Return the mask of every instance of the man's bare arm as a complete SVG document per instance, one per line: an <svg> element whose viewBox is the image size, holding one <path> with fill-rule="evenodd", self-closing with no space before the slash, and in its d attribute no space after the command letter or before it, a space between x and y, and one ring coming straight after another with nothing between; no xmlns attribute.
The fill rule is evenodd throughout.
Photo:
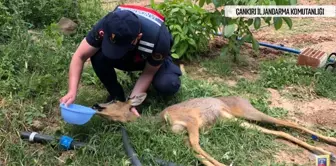
<svg viewBox="0 0 336 166"><path fill-rule="evenodd" d="M76 92L77 90L84 63L86 62L86 60L96 53L98 50L98 48L93 47L88 44L85 38L84 38L77 49L73 56L70 64L69 75L69 92Z"/></svg>
<svg viewBox="0 0 336 166"><path fill-rule="evenodd" d="M77 92L78 86L83 68L84 62L98 51L98 48L93 47L89 45L85 38L84 38L77 49L72 58L69 69L68 91L68 93L63 97L60 100L61 103L65 103L67 105L73 102L75 99Z"/></svg>
<svg viewBox="0 0 336 166"><path fill-rule="evenodd" d="M154 76L160 67L162 65L154 66L151 65L147 62L145 67L142 73L136 83L130 96L131 97L135 96L134 95L139 93L146 92L150 85L152 81Z"/></svg>

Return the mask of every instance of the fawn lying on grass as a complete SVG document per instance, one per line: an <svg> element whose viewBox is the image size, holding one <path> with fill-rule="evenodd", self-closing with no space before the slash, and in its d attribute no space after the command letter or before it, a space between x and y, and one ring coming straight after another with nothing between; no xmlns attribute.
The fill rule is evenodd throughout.
<svg viewBox="0 0 336 166"><path fill-rule="evenodd" d="M159 114L162 119L171 125L171 129L175 134L186 129L189 136L189 142L192 148L198 153L197 155L202 163L208 166L213 165L223 165L204 151L202 149L199 144L199 129L202 127L209 126L218 120L243 118L243 119L269 123L298 129L316 136L320 139L331 143L336 144L336 139L334 138L325 136L310 130L295 123L271 117L259 111L251 105L249 101L243 98L235 96L230 96L226 97L213 97L195 98L172 105L166 108ZM135 106L141 104L146 98L146 93L136 96L136 97L125 102L121 102L117 101L105 104L94 106L99 110L98 114L108 118L110 120L122 122L129 122L137 119L136 115L130 111L131 106ZM280 131L270 130L244 121L241 126L252 129L256 129L263 133L270 134L287 139L309 150L318 154L326 154L335 157L332 153L317 147L310 145L305 142L298 139L289 134Z"/></svg>

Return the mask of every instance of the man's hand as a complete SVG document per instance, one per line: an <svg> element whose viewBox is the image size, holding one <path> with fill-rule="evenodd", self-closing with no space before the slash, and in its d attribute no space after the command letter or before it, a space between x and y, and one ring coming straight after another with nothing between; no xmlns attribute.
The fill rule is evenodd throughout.
<svg viewBox="0 0 336 166"><path fill-rule="evenodd" d="M70 104L71 104L75 101L76 97L76 92L68 92L67 94L60 99L60 103L65 104L66 106L66 107Z"/></svg>
<svg viewBox="0 0 336 166"><path fill-rule="evenodd" d="M141 92L146 92L148 88L152 81L155 74L158 70L161 67L159 66L152 66L148 63L147 63L143 72L140 77L137 81L130 96L131 98L136 94L143 93ZM133 108L132 106L131 110L135 115L139 117L140 115L134 106Z"/></svg>
<svg viewBox="0 0 336 166"><path fill-rule="evenodd" d="M136 109L135 107L131 107L131 111L138 117L140 117L140 115Z"/></svg>

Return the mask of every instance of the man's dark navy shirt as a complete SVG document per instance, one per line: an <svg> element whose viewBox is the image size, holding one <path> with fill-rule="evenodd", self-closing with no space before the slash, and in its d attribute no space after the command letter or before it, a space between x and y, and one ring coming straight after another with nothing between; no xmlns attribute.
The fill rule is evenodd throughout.
<svg viewBox="0 0 336 166"><path fill-rule="evenodd" d="M143 63L146 59L149 64L153 66L157 66L162 64L165 58L171 54L170 50L173 44L173 40L172 36L169 32L168 29L164 23L161 26L161 27L159 35L159 39L156 45L160 47L159 51L154 50L152 56L148 56L145 60L141 55L140 51L136 49L136 48L125 55L124 54L125 59L129 59L134 61L134 63ZM87 43L96 48L100 48L102 44L102 37L100 37L99 32L99 31L103 30L103 22L104 18L103 18L96 23L89 32L86 37ZM170 39L170 42L165 41ZM167 43L171 43L169 44L167 46ZM164 50L166 51L161 51ZM161 56L162 58L159 57Z"/></svg>

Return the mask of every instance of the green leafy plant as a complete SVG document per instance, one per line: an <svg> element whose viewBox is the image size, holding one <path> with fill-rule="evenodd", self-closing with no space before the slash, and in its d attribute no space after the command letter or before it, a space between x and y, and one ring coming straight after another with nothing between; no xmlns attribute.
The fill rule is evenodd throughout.
<svg viewBox="0 0 336 166"><path fill-rule="evenodd" d="M74 17L74 13L73 12L76 6L75 1L71 0L55 0L51 1L39 0L0 0L2 1L4 6L10 10L7 11L13 14L17 14L28 24L32 27L35 27L40 28L53 22L55 22L59 20L63 16L72 18Z"/></svg>
<svg viewBox="0 0 336 166"><path fill-rule="evenodd" d="M23 22L20 18L20 15L16 13L11 13L12 9L8 6L5 5L4 2L0 1L0 44L2 44L7 43L15 32L17 32L23 24Z"/></svg>
<svg viewBox="0 0 336 166"><path fill-rule="evenodd" d="M228 44L223 47L222 52L222 57L228 53L234 55L234 61L238 61L237 56L240 52L240 48L244 42L252 43L252 47L256 52L259 48L259 43L254 37L249 28L252 27L256 30L260 28L263 21L269 25L269 27L272 23L275 29L276 30L280 29L285 22L291 30L293 24L291 19L287 17L288 18L282 17L264 17L246 18L240 17L234 18L226 17L225 15L224 6L233 5L278 5L295 5L297 4L296 0L259 0L261 1L253 0L229 0L223 1L213 0L196 0L201 8L206 4L213 4L216 8L214 12L219 18L217 19L221 20L221 24L223 27L222 33L224 37L228 39Z"/></svg>
<svg viewBox="0 0 336 166"><path fill-rule="evenodd" d="M173 36L174 41L174 45L172 47L172 57L177 59L182 58L192 59L194 56L198 55L202 52L206 51L208 47L208 42L210 38L216 31L217 27L217 23L216 18L213 14L208 12L204 9L195 4L188 0L172 0L170 1L164 1L163 3L157 4L152 3L152 8L157 10L164 15L166 20L166 24L169 28Z"/></svg>
<svg viewBox="0 0 336 166"><path fill-rule="evenodd" d="M82 34L86 34L92 27L95 24L106 14L107 14L108 11L102 9L101 2L100 0L78 0L77 5L78 7L77 20L79 24L79 29Z"/></svg>
<svg viewBox="0 0 336 166"><path fill-rule="evenodd" d="M283 88L284 86L296 84L297 85L304 85L309 86L315 74L316 74L314 70L309 67L305 66L299 66L295 63L285 59L278 59L280 60L266 62L262 63L260 67L261 67L261 71L260 73L262 77L261 81L263 86L267 88Z"/></svg>

